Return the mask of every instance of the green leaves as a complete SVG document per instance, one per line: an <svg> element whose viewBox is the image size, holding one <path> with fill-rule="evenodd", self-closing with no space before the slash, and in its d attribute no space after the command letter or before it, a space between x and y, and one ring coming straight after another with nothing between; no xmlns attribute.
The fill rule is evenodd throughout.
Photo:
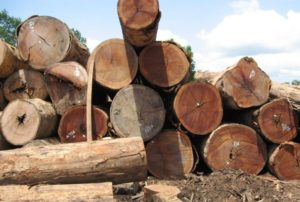
<svg viewBox="0 0 300 202"><path fill-rule="evenodd" d="M16 29L19 24L21 24L21 19L10 16L8 14L6 10L2 10L0 13L0 38L4 40L6 42L10 44L15 46L16 44Z"/></svg>

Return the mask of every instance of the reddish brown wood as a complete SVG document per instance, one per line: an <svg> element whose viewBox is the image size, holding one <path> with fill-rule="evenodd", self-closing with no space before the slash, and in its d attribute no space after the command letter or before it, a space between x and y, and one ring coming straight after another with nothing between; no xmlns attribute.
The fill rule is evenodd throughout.
<svg viewBox="0 0 300 202"><path fill-rule="evenodd" d="M66 110L75 105L82 105L86 104L87 79L88 79L86 70L81 65L76 62L66 62L62 63L57 63L49 67L45 72L45 77L48 91L54 106L58 114L63 114Z"/></svg>
<svg viewBox="0 0 300 202"><path fill-rule="evenodd" d="M142 47L155 41L157 33L159 21L161 15L159 9L159 5L158 0L138 0L140 1L132 0L118 0L118 13L124 37L128 42L134 46L138 47Z"/></svg>
<svg viewBox="0 0 300 202"><path fill-rule="evenodd" d="M184 52L177 46L173 43L165 42L157 42L152 44L151 44L143 49L139 57L139 63L140 71L143 77L149 82L159 87L167 88L175 85L180 83L185 78L189 71L190 64Z"/></svg>
<svg viewBox="0 0 300 202"><path fill-rule="evenodd" d="M158 135L154 138L147 144L146 149L148 164L148 169L152 175L160 179L165 178L182 178L186 174L190 173L193 167L194 161L193 154L192 145L187 135L181 132L174 130L165 130Z"/></svg>
<svg viewBox="0 0 300 202"><path fill-rule="evenodd" d="M89 52L87 48L75 37L74 33L70 31L66 24L57 19L53 17L47 16L32 16L26 20L18 27L17 32L17 38L18 46L22 59L30 64L34 68L40 70L45 70L48 66L59 62L68 61L76 61L85 66L89 56Z"/></svg>
<svg viewBox="0 0 300 202"><path fill-rule="evenodd" d="M219 126L222 120L223 114L223 110L221 97L217 89L212 85L208 83L200 82L193 82L184 85L180 88L174 100L173 108L177 117L182 125L190 132L194 134L200 135L204 135L209 133L215 129Z"/></svg>
<svg viewBox="0 0 300 202"><path fill-rule="evenodd" d="M291 142L285 142L276 147L270 154L268 164L271 171L281 180L300 180L300 145L299 143Z"/></svg>
<svg viewBox="0 0 300 202"><path fill-rule="evenodd" d="M210 168L214 171L225 169L239 169L247 173L252 174L258 174L263 168L267 160L266 145L257 133L250 127L238 124L226 124L221 126L211 133L211 134L204 144L202 153L205 161Z"/></svg>
<svg viewBox="0 0 300 202"><path fill-rule="evenodd" d="M61 142L66 143L87 141L87 137L86 116L86 106L74 106L66 111L63 115L60 121L58 132ZM92 116L93 116L92 120L93 124L93 140L97 140L102 138L107 132L108 126L108 115L102 110L93 106Z"/></svg>

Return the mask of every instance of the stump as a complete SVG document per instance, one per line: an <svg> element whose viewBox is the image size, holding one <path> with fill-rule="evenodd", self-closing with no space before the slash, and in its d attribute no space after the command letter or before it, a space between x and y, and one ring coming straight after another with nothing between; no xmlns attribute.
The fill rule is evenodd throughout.
<svg viewBox="0 0 300 202"><path fill-rule="evenodd" d="M113 100L110 110L110 119L114 129L120 137L124 137L141 136L145 142L149 140L159 133L164 125L165 117L165 111L163 102L159 94L150 88L145 86L137 85L131 85L125 88L124 88L118 92Z"/></svg>
<svg viewBox="0 0 300 202"><path fill-rule="evenodd" d="M155 41L158 29L158 26L161 14L159 10L159 5L158 0L141 0L137 1L133 0L118 0L118 14L123 33L124 39L131 44L136 47L142 47L147 45Z"/></svg>
<svg viewBox="0 0 300 202"><path fill-rule="evenodd" d="M168 88L174 86L178 84L185 79L185 78L189 73L189 68L190 64L185 54L179 47L172 43L168 42L158 42L151 44L143 49L139 57L139 63L140 71L142 75L147 81L156 86L163 88Z"/></svg>
<svg viewBox="0 0 300 202"><path fill-rule="evenodd" d="M146 149L148 164L148 169L151 174L156 177L160 179L173 178L183 178L186 174L190 173L194 165L194 161L192 145L187 135L181 132L174 130L165 130L158 135L150 141L147 145Z"/></svg>
<svg viewBox="0 0 300 202"><path fill-rule="evenodd" d="M190 132L194 134L200 135L204 135L209 133L215 129L219 126L222 120L223 114L223 110L221 97L217 89L212 85L207 83L201 82L193 82L184 85L180 88L174 100L173 107L176 115L182 125Z"/></svg>
<svg viewBox="0 0 300 202"><path fill-rule="evenodd" d="M45 101L38 99L26 99L22 100L17 100L10 102L6 108L5 108L1 117L1 126L3 135L8 142L14 145L23 145L34 139L43 138L50 136L55 129L57 118L55 110L51 104Z"/></svg>
<svg viewBox="0 0 300 202"><path fill-rule="evenodd" d="M17 32L17 40L18 46L20 53L21 58L29 64L32 68L39 70L45 70L48 66L59 62L68 61L76 61L85 66L89 56L89 52L87 48L78 40L72 31L70 31L66 24L57 19L53 17L47 16L32 16L26 20L18 27Z"/></svg>
<svg viewBox="0 0 300 202"><path fill-rule="evenodd" d="M138 64L138 59L135 51L132 46L123 40L119 39L110 39L99 44L94 50L89 59L88 66L89 70L93 64L95 68L94 73L94 78L97 83L109 89L114 90L118 90L129 85L133 80L137 74Z"/></svg>
<svg viewBox="0 0 300 202"><path fill-rule="evenodd" d="M46 87L46 83L45 83L43 75L39 72L31 70L22 69L17 71L8 77L4 83L3 91L4 91L5 98L10 101L12 101L18 99L30 99L39 98L44 100L48 97L48 93Z"/></svg>
<svg viewBox="0 0 300 202"><path fill-rule="evenodd" d="M205 161L208 166L214 171L225 169L239 169L247 173L252 174L258 174L263 168L267 160L266 145L257 133L250 127L238 124L226 124L221 126L211 133L211 134L204 144L202 154Z"/></svg>
<svg viewBox="0 0 300 202"><path fill-rule="evenodd" d="M87 80L88 78L86 70L79 64L75 62L65 62L63 63L58 63L51 66L45 71L45 79L47 84L47 88L53 104L58 114L62 115L66 110L75 105L86 105Z"/></svg>
<svg viewBox="0 0 300 202"><path fill-rule="evenodd" d="M76 142L80 142L87 141L87 136L86 131L87 133L86 120L86 106L75 106L66 111L63 115L60 121L58 132L61 142L65 143ZM108 128L108 115L102 110L93 106L93 121L92 119L93 125L93 140L98 140L102 138L107 132Z"/></svg>

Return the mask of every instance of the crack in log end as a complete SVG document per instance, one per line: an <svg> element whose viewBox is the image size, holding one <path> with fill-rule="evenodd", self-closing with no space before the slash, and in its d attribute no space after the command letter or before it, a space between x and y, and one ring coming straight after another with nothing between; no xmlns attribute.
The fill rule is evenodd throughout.
<svg viewBox="0 0 300 202"><path fill-rule="evenodd" d="M29 98L32 98L34 94L35 90L35 88L33 87L28 87L27 84L22 82L20 86L11 91L10 93L23 94L21 93L26 94L27 94Z"/></svg>
<svg viewBox="0 0 300 202"><path fill-rule="evenodd" d="M22 114L24 115L18 116L17 115L16 121L17 119L18 125L24 125L26 117L26 113Z"/></svg>

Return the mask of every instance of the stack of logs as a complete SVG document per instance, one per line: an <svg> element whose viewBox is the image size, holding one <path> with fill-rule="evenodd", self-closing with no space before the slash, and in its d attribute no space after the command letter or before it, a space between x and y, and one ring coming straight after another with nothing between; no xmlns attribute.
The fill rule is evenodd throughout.
<svg viewBox="0 0 300 202"><path fill-rule="evenodd" d="M157 178L181 178L195 169L197 163L201 164L203 160L211 170L238 169L253 174L260 174L268 160L269 169L281 180L300 179L300 144L296 143L298 130L298 117L296 110L300 111L300 89L290 85L273 83L252 58L246 57L221 73L200 72L196 75L197 81L190 81L190 70L191 60L180 46L173 42L155 42L159 21L161 16L158 0L118 0L118 13L123 33L124 39L109 39L98 45L91 54L78 40L65 24L56 18L45 16L33 16L24 21L17 29L17 49L0 40L0 68L1 88L0 96L1 124L0 149L5 151L0 151L0 184L82 183L103 182L121 183L146 180L148 171ZM48 192L61 190L61 196L70 199L76 197L81 192L92 197L85 191L95 189L92 184L84 189L78 184L65 187L38 187L37 192ZM88 72L92 72L94 82L92 89L92 142L87 142L87 105L89 100L88 83ZM0 199L4 197L2 193L10 192L16 188L12 185L6 188L1 186ZM68 188L74 191L77 195L62 193ZM31 191L25 199L30 200L29 195L36 194ZM112 193L107 193L101 193L106 197ZM17 188L25 190L26 186ZM102 184L107 187L112 184ZM58 137L59 141L52 138Z"/></svg>

